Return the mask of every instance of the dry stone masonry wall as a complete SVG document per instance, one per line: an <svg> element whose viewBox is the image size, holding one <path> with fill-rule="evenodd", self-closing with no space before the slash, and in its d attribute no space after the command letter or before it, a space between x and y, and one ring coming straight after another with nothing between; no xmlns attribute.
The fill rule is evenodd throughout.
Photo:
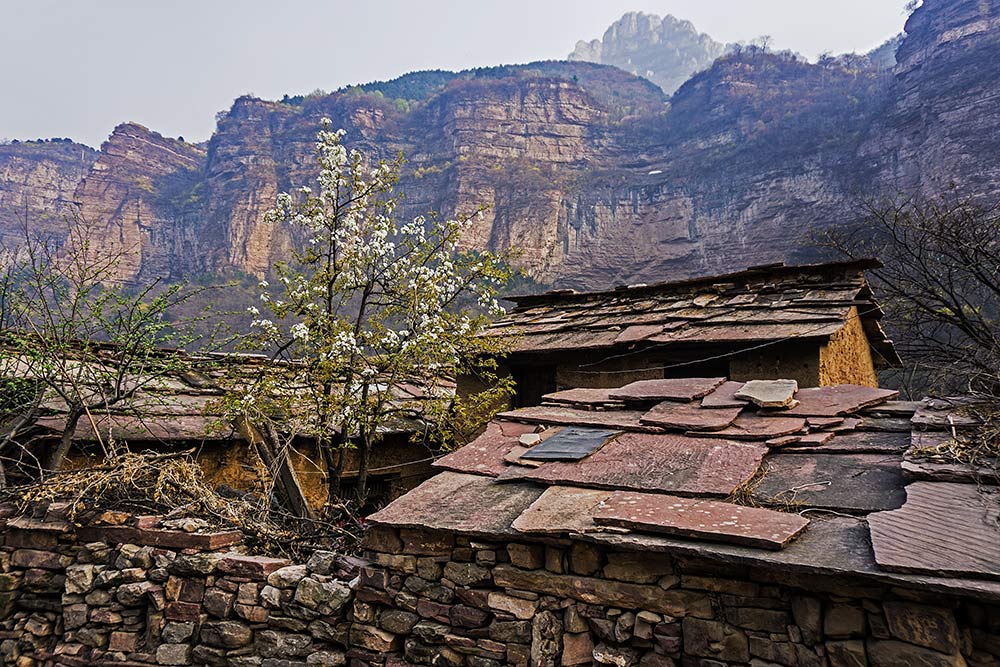
<svg viewBox="0 0 1000 667"><path fill-rule="evenodd" d="M425 665L439 667L574 667L591 663L613 667L773 667L905 667L992 667L1000 665L1000 607L995 602L963 600L921 591L866 584L858 580L811 577L657 553L619 551L580 541L490 542L459 535L375 526L366 535L367 561L317 551L306 563L242 555L236 533L197 534L159 528L151 517L105 516L120 525L74 527L56 507L36 516L7 519L0 558L0 663L17 667L115 665L127 667L205 665L216 667L342 667Z"/></svg>
<svg viewBox="0 0 1000 667"><path fill-rule="evenodd" d="M877 586L846 579L807 577L653 553L615 551L584 542L500 543L405 529L375 527L366 538L373 564L363 569L354 610L363 605L367 635L381 637L373 650L401 652L404 663L454 667L567 667L596 664L612 667L717 667L743 665L758 667L821 667L992 666L1000 664L1000 606L959 600L920 591ZM356 613L352 632L361 632Z"/></svg>
<svg viewBox="0 0 1000 667"><path fill-rule="evenodd" d="M196 534L142 527L142 519L130 519L128 525L76 528L50 509L46 516L8 520L0 558L0 664L17 666L114 664L129 665L211 665L215 667L337 667L346 664L347 611L353 594L349 581L356 576L357 562L328 552L317 552L303 565L285 560L244 555L231 550L239 533Z"/></svg>

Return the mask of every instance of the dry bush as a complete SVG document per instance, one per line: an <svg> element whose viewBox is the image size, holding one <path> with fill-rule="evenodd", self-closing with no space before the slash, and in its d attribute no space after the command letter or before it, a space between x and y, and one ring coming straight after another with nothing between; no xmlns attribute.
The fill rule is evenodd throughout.
<svg viewBox="0 0 1000 667"><path fill-rule="evenodd" d="M360 534L358 523L345 511L339 521L302 520L282 511L271 502L271 479L266 469L262 469L261 484L262 494L242 493L220 494L206 482L201 468L190 451L176 453L132 452L114 452L99 466L55 472L41 482L6 488L2 495L3 500L14 503L22 513L27 513L35 506L54 502L69 503L68 515L71 521L83 522L90 516L108 510L139 514L162 514L169 518L190 517L203 520L211 530L236 529L244 533L246 546L255 553L277 556L300 557L318 548L348 553L355 550Z"/></svg>

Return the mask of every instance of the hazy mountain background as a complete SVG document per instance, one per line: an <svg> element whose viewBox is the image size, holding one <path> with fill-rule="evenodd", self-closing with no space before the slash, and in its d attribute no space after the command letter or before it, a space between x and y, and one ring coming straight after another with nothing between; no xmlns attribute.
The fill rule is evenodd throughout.
<svg viewBox="0 0 1000 667"><path fill-rule="evenodd" d="M988 197L1000 191L1000 112L995 102L1000 95L996 57L1000 50L1000 0L927 0L906 20L903 37L869 54L826 57L815 62L749 45L721 45L682 20L632 13L615 22L600 41L579 43L570 59L454 72L428 71L325 93L266 100L244 95L218 116L215 133L207 142L194 144L133 123L122 123L98 151L66 139L0 145L0 241L16 245L24 218L32 229L57 235L70 213L96 224L105 244L123 244L131 250L120 277L127 280L263 274L293 243L286 229L265 224L262 217L278 192L308 183L314 174L311 148L320 117L328 116L348 131L348 142L380 157L403 150L409 159L400 184L407 193L407 215L435 209L445 215L486 203L491 213L466 239L470 248L521 249L521 264L539 284L594 287L731 270L759 263L816 259L824 251L809 244L816 230L857 221L859 204L867 197L900 192L934 194L950 187Z"/></svg>

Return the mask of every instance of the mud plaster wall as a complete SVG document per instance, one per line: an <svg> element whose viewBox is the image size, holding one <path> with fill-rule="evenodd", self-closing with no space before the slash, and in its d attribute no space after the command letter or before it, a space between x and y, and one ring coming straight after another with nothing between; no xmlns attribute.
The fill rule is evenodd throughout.
<svg viewBox="0 0 1000 667"><path fill-rule="evenodd" d="M822 386L842 384L854 384L874 387L878 386L877 374L873 364L872 352L856 307L852 307L848 316L847 324L832 336L827 344L820 348L819 379Z"/></svg>
<svg viewBox="0 0 1000 667"><path fill-rule="evenodd" d="M757 379L795 379L800 387L812 387L821 386L819 342L792 342L773 345L738 355L730 361L730 379L738 381L747 381Z"/></svg>

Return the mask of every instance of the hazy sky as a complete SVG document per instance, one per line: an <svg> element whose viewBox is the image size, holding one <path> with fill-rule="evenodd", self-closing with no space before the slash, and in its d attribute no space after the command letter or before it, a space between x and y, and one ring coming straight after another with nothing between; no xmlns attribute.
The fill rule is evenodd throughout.
<svg viewBox="0 0 1000 667"><path fill-rule="evenodd" d="M638 10L688 19L720 42L743 41L768 33L775 49L791 49L812 58L822 52L867 51L902 29L904 0L547 0L67 0L0 0L0 138L69 137L97 147L120 121L132 120L165 134L199 142L209 137L214 127L214 114L244 92L271 98L387 78L420 69L454 69L566 57L578 39L595 39L625 11Z"/></svg>

